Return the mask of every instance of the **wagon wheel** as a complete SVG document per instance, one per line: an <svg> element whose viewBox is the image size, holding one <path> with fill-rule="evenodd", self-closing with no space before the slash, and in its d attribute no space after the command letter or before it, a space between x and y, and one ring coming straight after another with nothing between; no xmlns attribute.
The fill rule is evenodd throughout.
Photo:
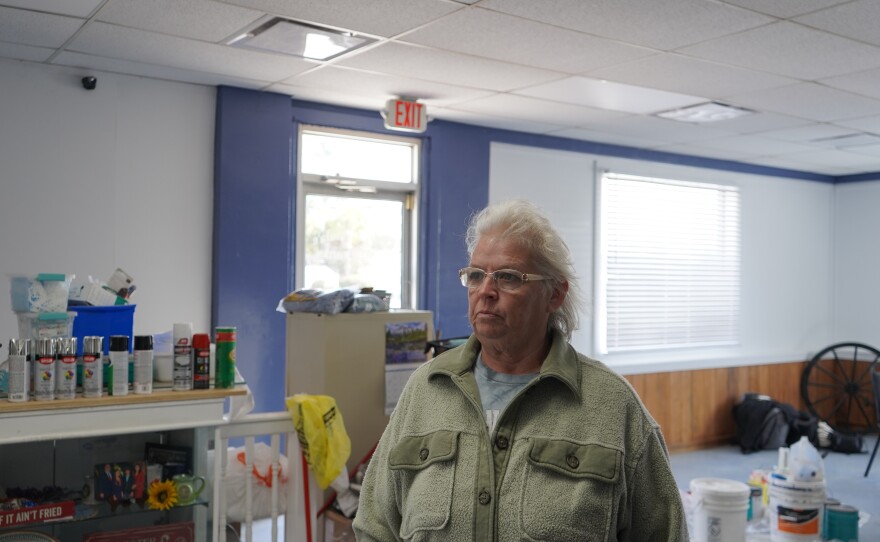
<svg viewBox="0 0 880 542"><path fill-rule="evenodd" d="M880 351L870 346L859 343L839 343L828 347L816 354L806 366L801 378L801 395L809 411L837 431L862 433L876 430L874 416L874 400L871 379L871 372L880 358Z"/></svg>

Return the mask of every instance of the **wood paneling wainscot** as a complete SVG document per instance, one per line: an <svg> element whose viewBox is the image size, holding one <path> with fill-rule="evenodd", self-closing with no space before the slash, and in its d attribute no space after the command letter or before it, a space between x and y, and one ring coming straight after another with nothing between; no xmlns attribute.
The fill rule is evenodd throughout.
<svg viewBox="0 0 880 542"><path fill-rule="evenodd" d="M624 376L633 386L651 414L660 425L668 447L674 451L702 448L731 442L736 433L732 410L744 393L753 392L768 395L773 399L793 405L800 409L804 408L800 395L800 380L806 361L779 364L628 375Z"/></svg>

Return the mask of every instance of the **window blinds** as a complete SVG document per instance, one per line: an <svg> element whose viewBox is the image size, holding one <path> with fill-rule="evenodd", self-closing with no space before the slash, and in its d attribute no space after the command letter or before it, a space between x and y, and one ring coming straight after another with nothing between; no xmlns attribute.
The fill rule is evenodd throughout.
<svg viewBox="0 0 880 542"><path fill-rule="evenodd" d="M598 263L597 313L599 318L598 349L603 353L648 349L736 344L738 338L740 267L740 203L738 187L659 179L611 173L604 173L601 180L600 197L600 233Z"/></svg>

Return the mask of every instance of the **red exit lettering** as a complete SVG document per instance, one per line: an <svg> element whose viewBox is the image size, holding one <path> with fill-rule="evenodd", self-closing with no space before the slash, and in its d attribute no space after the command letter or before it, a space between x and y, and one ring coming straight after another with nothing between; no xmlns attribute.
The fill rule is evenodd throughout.
<svg viewBox="0 0 880 542"><path fill-rule="evenodd" d="M425 105L417 102L403 99L394 99L387 102L384 115L386 128L397 130L415 132L421 132L425 131L427 122L427 113Z"/></svg>

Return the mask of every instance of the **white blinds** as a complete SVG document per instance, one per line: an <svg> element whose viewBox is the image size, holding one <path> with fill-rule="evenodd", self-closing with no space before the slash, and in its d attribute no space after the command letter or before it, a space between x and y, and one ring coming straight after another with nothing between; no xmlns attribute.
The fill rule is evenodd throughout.
<svg viewBox="0 0 880 542"><path fill-rule="evenodd" d="M610 173L605 173L601 180L597 305L598 327L597 339L599 351L603 353L675 347L724 345L737 343L738 338L740 268L740 208L738 188L713 184L691 183Z"/></svg>

